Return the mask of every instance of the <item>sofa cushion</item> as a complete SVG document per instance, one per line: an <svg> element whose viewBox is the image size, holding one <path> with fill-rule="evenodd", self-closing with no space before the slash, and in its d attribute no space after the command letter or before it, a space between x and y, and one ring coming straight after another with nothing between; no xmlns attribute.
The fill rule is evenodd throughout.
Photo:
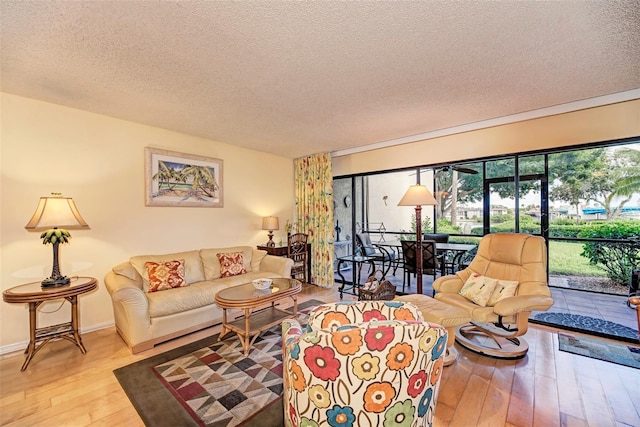
<svg viewBox="0 0 640 427"><path fill-rule="evenodd" d="M204 281L193 283L186 287L176 288L160 292L150 293L146 294L149 302L149 314L151 318L167 316L191 310L210 305L214 305L215 297L216 293L227 287L224 283Z"/></svg>
<svg viewBox="0 0 640 427"><path fill-rule="evenodd" d="M242 252L234 252L230 253L218 253L217 256L220 263L220 276L221 278L240 275L246 273L246 270L244 266L243 256Z"/></svg>
<svg viewBox="0 0 640 427"><path fill-rule="evenodd" d="M179 260L174 260L163 262L158 262L150 261L145 263L145 266L149 280L149 288L146 292L154 292L181 287L188 286L184 278L184 259Z"/></svg>
<svg viewBox="0 0 640 427"><path fill-rule="evenodd" d="M234 246L236 247L219 248L201 249L199 253L203 267L204 275L204 280L212 280L220 278L220 263L217 256L218 253L225 253L242 252L243 256L244 267L247 272L253 271L252 266L252 257L254 250L251 246Z"/></svg>
<svg viewBox="0 0 640 427"><path fill-rule="evenodd" d="M146 295L149 302L149 314L151 318L162 317L210 305L215 305L215 297L216 293L223 289L233 286L248 283L255 279L262 278L276 278L280 277L277 273L261 272L252 272L246 274L219 279L212 281L205 281L193 283L187 287L175 288L161 292L147 293Z"/></svg>
<svg viewBox="0 0 640 427"><path fill-rule="evenodd" d="M185 271L185 279L188 284L205 280L202 264L200 258L199 251L195 250L193 251L189 251L163 255L143 255L131 257L129 261L134 267L138 273L143 279L143 289L146 291L149 287L149 281L147 272L145 266L144 266L146 262L165 262L180 259L184 259Z"/></svg>

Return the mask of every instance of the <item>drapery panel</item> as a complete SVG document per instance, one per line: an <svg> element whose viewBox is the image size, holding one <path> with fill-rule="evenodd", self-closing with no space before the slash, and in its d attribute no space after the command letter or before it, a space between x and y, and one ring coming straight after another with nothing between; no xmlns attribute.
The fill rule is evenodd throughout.
<svg viewBox="0 0 640 427"><path fill-rule="evenodd" d="M312 265L311 282L321 287L332 287L334 283L334 268L333 263L334 251L333 244L334 240L333 217L333 183L331 165L331 157L329 153L323 153L296 159L294 160L296 217L296 231L308 234L312 252Z"/></svg>

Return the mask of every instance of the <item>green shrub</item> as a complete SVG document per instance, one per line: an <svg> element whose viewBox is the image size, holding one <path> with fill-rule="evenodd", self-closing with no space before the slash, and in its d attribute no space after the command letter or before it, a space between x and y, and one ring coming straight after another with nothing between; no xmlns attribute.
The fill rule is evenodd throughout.
<svg viewBox="0 0 640 427"><path fill-rule="evenodd" d="M462 232L462 228L459 226L452 226L451 221L446 219L438 219L437 222L437 227L438 233L460 234Z"/></svg>
<svg viewBox="0 0 640 427"><path fill-rule="evenodd" d="M501 214L499 215L492 215L491 218L491 222L495 224L505 223L505 222L509 221L513 222L514 218L514 214Z"/></svg>
<svg viewBox="0 0 640 427"><path fill-rule="evenodd" d="M592 224L587 225L578 233L578 237L585 238L618 239L624 241L616 242L585 242L581 255L589 259L590 264L595 265L604 270L609 278L616 283L623 285L628 283L631 276L631 270L640 265L640 230L640 221L634 220L626 220Z"/></svg>
<svg viewBox="0 0 640 427"><path fill-rule="evenodd" d="M584 229L585 225L567 224L559 224L555 223L549 225L549 237L577 238L579 233Z"/></svg>

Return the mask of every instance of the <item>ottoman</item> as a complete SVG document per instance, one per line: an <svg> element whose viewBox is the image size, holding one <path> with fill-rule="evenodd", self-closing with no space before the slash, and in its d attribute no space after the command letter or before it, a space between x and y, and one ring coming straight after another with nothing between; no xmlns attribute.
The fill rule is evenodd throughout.
<svg viewBox="0 0 640 427"><path fill-rule="evenodd" d="M455 341L455 328L468 322L472 319L466 310L456 307L434 299L428 296L420 294L407 294L409 295L397 296L394 300L413 303L421 312L426 322L435 323L443 326L448 330L447 348L444 360L444 366L448 366L455 362L457 358L457 351L453 345Z"/></svg>

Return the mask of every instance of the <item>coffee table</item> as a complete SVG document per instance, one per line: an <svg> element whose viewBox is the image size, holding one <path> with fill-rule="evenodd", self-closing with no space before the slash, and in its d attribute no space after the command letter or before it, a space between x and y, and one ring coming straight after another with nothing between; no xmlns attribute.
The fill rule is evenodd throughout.
<svg viewBox="0 0 640 427"><path fill-rule="evenodd" d="M218 306L223 309L223 316L222 329L219 336L219 341L229 332L236 332L242 344L245 356L249 354L249 349L261 332L281 323L285 319L297 317L297 299L296 294L301 291L301 282L295 279L283 278L276 278L267 290L256 290L252 283L248 283L221 290L215 295L215 301ZM277 308L274 302L290 297L294 304L292 311ZM230 321L228 317L228 310L244 310L244 315ZM257 309L267 304L272 306Z"/></svg>

